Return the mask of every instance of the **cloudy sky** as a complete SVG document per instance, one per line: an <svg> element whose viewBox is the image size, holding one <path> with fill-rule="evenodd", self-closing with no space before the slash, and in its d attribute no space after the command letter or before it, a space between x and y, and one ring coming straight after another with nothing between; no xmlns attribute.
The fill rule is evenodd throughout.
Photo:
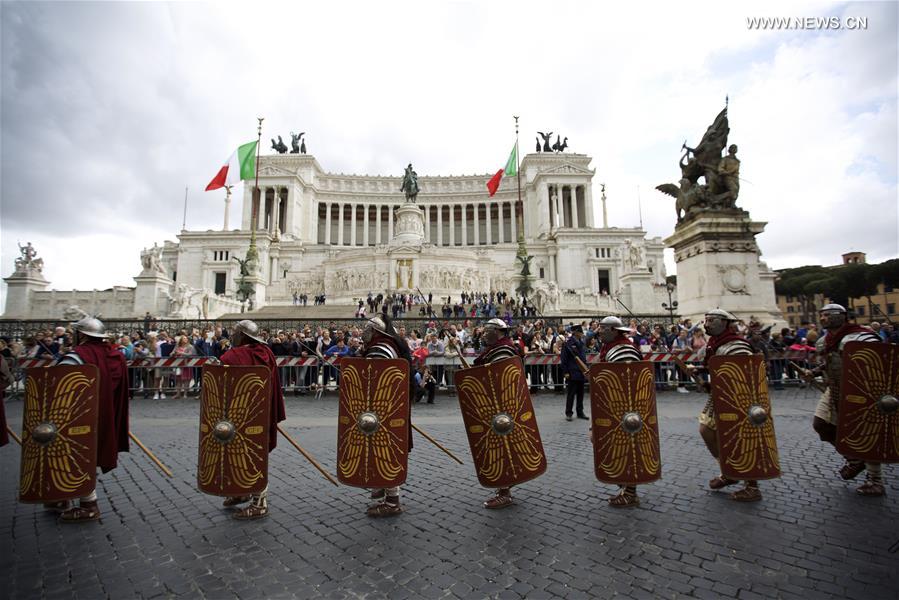
<svg viewBox="0 0 899 600"><path fill-rule="evenodd" d="M656 184L677 181L681 143L696 144L729 95L731 142L739 144L743 180L739 204L768 226L758 243L773 268L835 263L846 250L865 250L871 262L897 256L897 3L630 3L625 7L556 0L552 2L400 2L238 3L0 3L0 276L11 274L18 243L32 242L45 262L45 275L56 289L89 289L134 284L141 248L175 237L181 227L185 186L188 190L187 229L221 228L224 194L202 190L232 150L255 137L256 116L265 116L263 138L306 130L308 147L327 171L399 175L410 160L421 175L492 173L503 165L514 137L513 114L521 116L522 151L532 150L537 129L568 135L570 150L592 155L596 183L607 183L610 225L637 226L639 197L648 235L668 236L676 223L673 200L653 190ZM836 18L841 28L761 30L748 26L748 17ZM849 16L867 19L867 29L850 28ZM240 213L240 201L232 209L232 223Z"/></svg>

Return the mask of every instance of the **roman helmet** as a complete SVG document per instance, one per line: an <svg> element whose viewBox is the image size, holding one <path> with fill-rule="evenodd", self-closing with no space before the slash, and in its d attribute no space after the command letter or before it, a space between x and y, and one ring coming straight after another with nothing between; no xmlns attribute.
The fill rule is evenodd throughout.
<svg viewBox="0 0 899 600"><path fill-rule="evenodd" d="M103 323L95 317L87 316L76 322L71 325L72 329L78 334L97 339L107 339L107 334L106 329Z"/></svg>
<svg viewBox="0 0 899 600"><path fill-rule="evenodd" d="M838 329L847 322L847 309L841 305L835 303L831 303L822 307L819 311L819 317L822 327L829 330L834 329Z"/></svg>
<svg viewBox="0 0 899 600"><path fill-rule="evenodd" d="M603 343L609 343L615 340L620 334L619 332L629 333L630 329L624 325L620 318L613 316L608 316L600 320L598 336Z"/></svg>
<svg viewBox="0 0 899 600"><path fill-rule="evenodd" d="M723 334L729 328L731 324L737 322L738 318L728 311L718 308L706 312L705 317L705 325L706 331L709 335L716 336Z"/></svg>
<svg viewBox="0 0 899 600"><path fill-rule="evenodd" d="M261 337L258 325L253 321L245 318L237 323L234 329L234 333L243 336L255 342L261 343L265 343L265 340Z"/></svg>

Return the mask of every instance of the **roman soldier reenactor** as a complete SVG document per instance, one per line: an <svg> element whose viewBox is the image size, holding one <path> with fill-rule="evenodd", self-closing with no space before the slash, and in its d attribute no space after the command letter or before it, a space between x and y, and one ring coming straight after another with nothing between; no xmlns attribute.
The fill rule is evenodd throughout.
<svg viewBox="0 0 899 600"><path fill-rule="evenodd" d="M118 452L129 452L128 417L129 405L127 364L123 355L117 348L108 342L105 326L100 320L92 317L86 317L71 325L75 335L75 347L57 361L56 365L92 365L96 367L99 375L98 419L96 428L97 442L96 465L104 474L116 468ZM68 500L44 505L50 511L61 512L60 519L61 523L74 523L100 520L96 489L79 499L79 506L69 506Z"/></svg>
<svg viewBox="0 0 899 600"><path fill-rule="evenodd" d="M237 323L231 336L231 348L220 357L221 364L236 366L266 366L270 372L270 381L268 445L268 453L276 448L278 431L277 424L286 419L286 413L279 373L275 356L260 334L258 326L251 320L243 320ZM258 519L268 515L267 486L260 492L245 496L229 497L224 500L223 506L230 507L249 502L249 505L235 513L234 518L240 520Z"/></svg>
<svg viewBox="0 0 899 600"><path fill-rule="evenodd" d="M754 351L748 341L734 329L738 320L733 314L721 309L714 309L706 313L704 328L710 336L706 347L703 367L687 367L692 376L699 370L708 371L709 361L713 356L731 356L752 355ZM719 444L714 406L711 393L709 399L699 416L699 428L700 434L712 456L719 459ZM746 480L744 488L731 494L733 500L743 502L760 501L762 497L757 481ZM709 480L709 487L713 490L718 490L740 482L721 475Z"/></svg>
<svg viewBox="0 0 899 600"><path fill-rule="evenodd" d="M821 337L816 344L817 354L823 358L823 364L810 371L805 371L804 375L809 378L822 373L827 385L815 410L813 421L813 427L822 441L837 445L839 399L845 360L844 349L848 342L881 343L879 336L867 327L848 322L846 308L838 304L829 304L822 307L819 312L820 323L826 331L826 335ZM866 481L856 490L861 496L882 496L885 492L882 468L880 462L866 462L860 459L847 457L838 474L845 480L855 479L862 471L866 471Z"/></svg>
<svg viewBox="0 0 899 600"><path fill-rule="evenodd" d="M493 318L486 323L482 334L482 339L486 346L484 350L474 359L475 366L488 364L513 357L522 358L521 348L508 335L509 327L506 322L498 318ZM490 509L498 509L510 506L513 502L510 488L499 488L493 497L484 502L484 507Z"/></svg>
<svg viewBox="0 0 899 600"><path fill-rule="evenodd" d="M599 326L598 336L602 344L599 355L599 361L612 363L627 362L642 362L642 355L633 345L629 337L630 329L624 325L618 317L608 316L601 320ZM610 506L622 508L640 505L636 485L622 485L618 494L607 499Z"/></svg>
<svg viewBox="0 0 899 600"><path fill-rule="evenodd" d="M408 345L395 329L389 316L385 313L368 320L362 334L363 345L362 356L368 359L399 359L407 361L411 370L412 356ZM400 485L388 487L371 487L371 499L376 502L367 509L367 516L375 518L393 516L401 513L403 509L400 503ZM405 460L413 447L412 438L411 407L409 400L414 394L414 381L407 370L409 395L403 411L406 422L408 444L406 450Z"/></svg>

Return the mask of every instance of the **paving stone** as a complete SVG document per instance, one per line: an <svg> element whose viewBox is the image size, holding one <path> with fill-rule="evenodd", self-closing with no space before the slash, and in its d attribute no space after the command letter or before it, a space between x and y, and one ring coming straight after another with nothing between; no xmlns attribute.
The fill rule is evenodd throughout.
<svg viewBox="0 0 899 600"><path fill-rule="evenodd" d="M899 513L899 468L885 464L888 495L879 499L861 498L835 474L842 461L808 426L817 399L814 393L791 390L774 393L782 478L761 483L765 499L760 503L742 506L707 488L707 481L719 471L696 433L695 416L702 397L663 393L658 395L664 479L641 488L641 507L627 511L611 510L604 501L616 488L594 480L590 444L584 428L564 420L559 396L541 393L533 398L550 468L543 476L515 488L516 505L502 511L485 511L480 504L491 493L476 484L456 399L441 396L436 405L413 409L422 427L467 462L459 466L418 436L409 463L409 477L403 488L404 514L379 521L363 516L368 500L365 490L330 486L290 446L279 447L270 456L270 517L242 524L219 507L221 500L195 491L197 401L132 401L131 426L177 475L169 480L139 453L121 454L119 469L98 478L103 522L68 527L35 506L15 503L20 456L13 446L0 449L0 570L4 575L0 597L57 599L114 597L283 598L557 598L562 597L697 598L895 598L899 583L894 554L885 552L897 539L893 516ZM329 471L335 472L336 398L288 397L288 428ZM11 399L5 407L12 423L21 420L21 399Z"/></svg>

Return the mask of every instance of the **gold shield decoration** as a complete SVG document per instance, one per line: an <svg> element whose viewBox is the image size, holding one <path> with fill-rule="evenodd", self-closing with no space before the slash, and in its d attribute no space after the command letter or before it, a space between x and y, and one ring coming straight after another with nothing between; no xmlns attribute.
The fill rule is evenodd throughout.
<svg viewBox="0 0 899 600"><path fill-rule="evenodd" d="M406 479L410 429L409 376L409 362L402 359L374 359L354 357L342 357L340 363L337 468L338 479L346 485L369 488L386 488L400 486Z"/></svg>
<svg viewBox="0 0 899 600"><path fill-rule="evenodd" d="M719 451L719 461L722 475L728 478L740 480L756 480L780 477L779 459L768 391L766 365L762 354L751 355L713 356L709 362L711 396L715 413Z"/></svg>
<svg viewBox="0 0 899 600"><path fill-rule="evenodd" d="M889 463L899 462L899 346L892 344L849 342L844 346L843 355L837 430L837 450L845 456L870 462Z"/></svg>
<svg viewBox="0 0 899 600"><path fill-rule="evenodd" d="M598 363L591 366L589 373L592 427L594 444L594 468L596 478L601 482L624 485L635 485L653 482L661 477L660 449L653 366L647 362L620 362L616 363Z"/></svg>
<svg viewBox="0 0 899 600"><path fill-rule="evenodd" d="M490 488L507 488L535 478L545 472L547 463L525 375L520 358L509 358L495 362L455 371L454 380L478 480L482 486Z"/></svg>
<svg viewBox="0 0 899 600"><path fill-rule="evenodd" d="M24 503L47 503L73 499L89 495L96 488L98 402L99 398L99 370L93 365L73 366L59 366L28 369L25 384L19 500Z"/></svg>
<svg viewBox="0 0 899 600"><path fill-rule="evenodd" d="M211 495L233 497L258 493L266 489L269 449L270 407L270 369L265 366L243 366L213 365L208 363L203 366L198 468L198 490Z"/></svg>

